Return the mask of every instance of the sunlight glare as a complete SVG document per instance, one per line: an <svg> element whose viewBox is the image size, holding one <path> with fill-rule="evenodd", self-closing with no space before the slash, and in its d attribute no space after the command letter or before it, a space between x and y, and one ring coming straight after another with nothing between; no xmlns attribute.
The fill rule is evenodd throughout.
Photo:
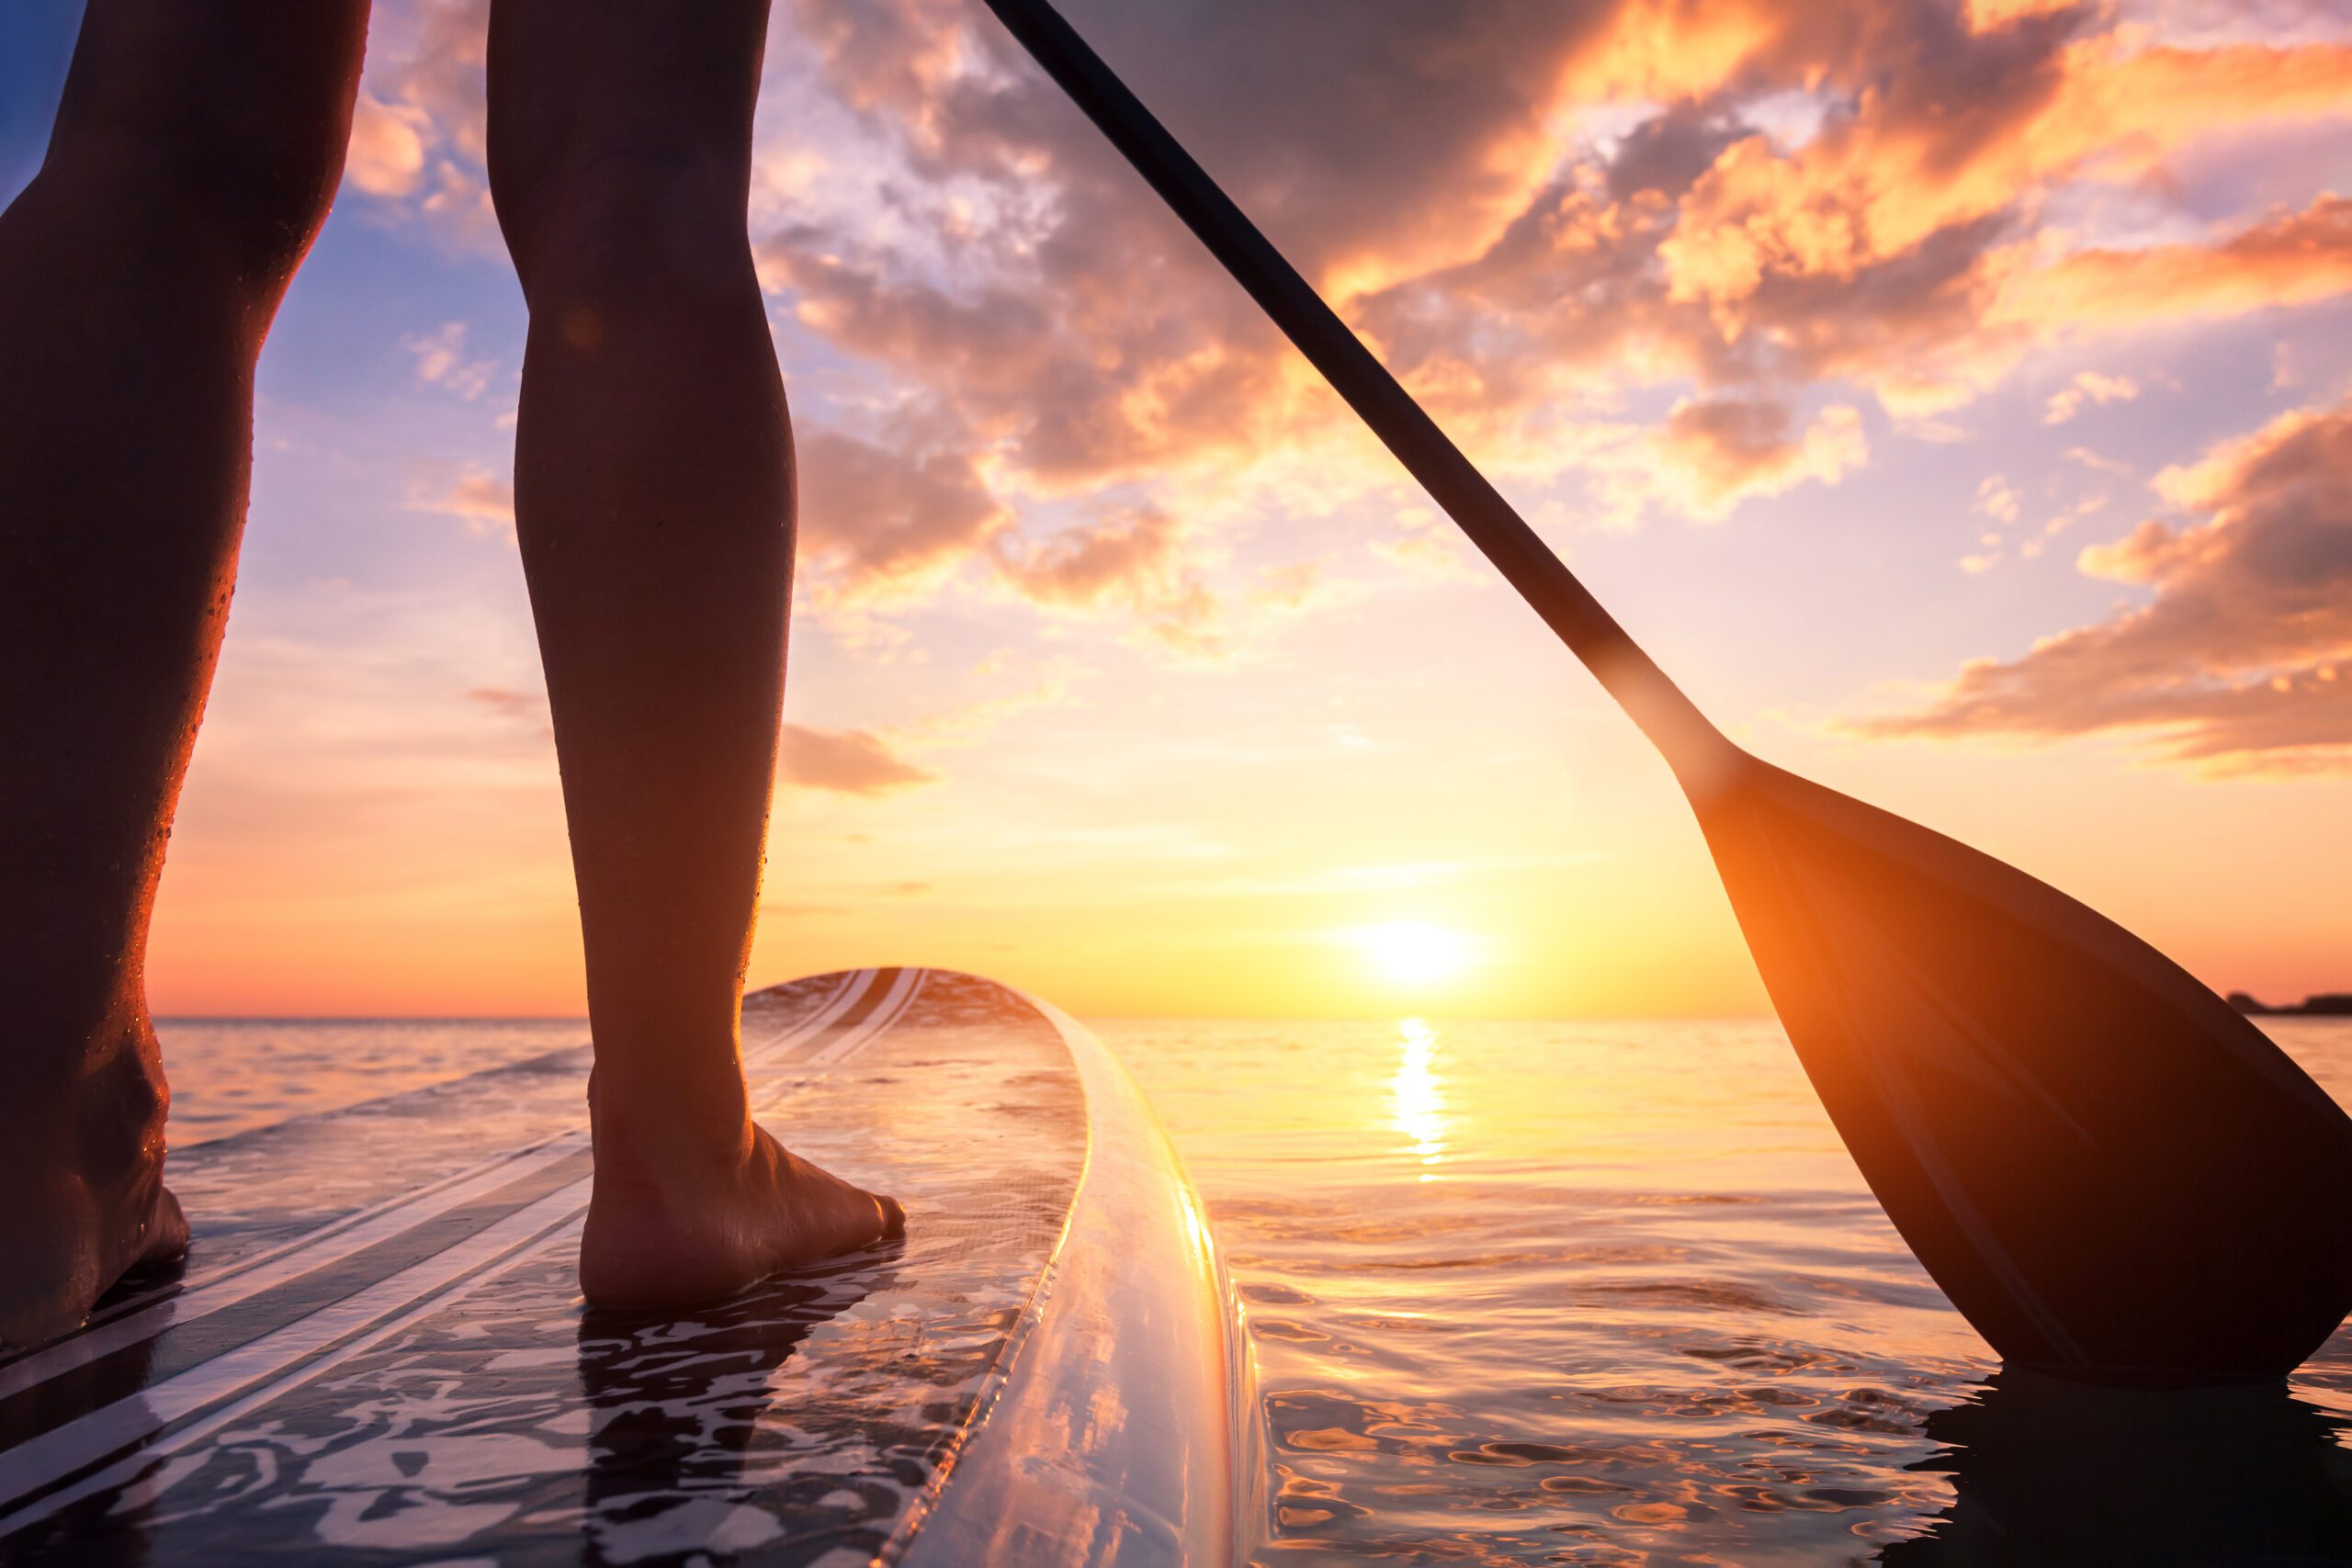
<svg viewBox="0 0 2352 1568"><path fill-rule="evenodd" d="M1468 965L1476 943L1461 932L1423 921L1403 920L1359 928L1350 935L1370 968L1390 985L1423 988L1456 977Z"/></svg>
<svg viewBox="0 0 2352 1568"><path fill-rule="evenodd" d="M1411 1151L1423 1167L1434 1167L1447 1158L1445 1101L1434 1066L1438 1038L1434 1030L1418 1017L1399 1021L1399 1064L1390 1081L1392 1110L1391 1125L1412 1140ZM1419 1179L1427 1182L1437 1179L1433 1172L1424 1170Z"/></svg>

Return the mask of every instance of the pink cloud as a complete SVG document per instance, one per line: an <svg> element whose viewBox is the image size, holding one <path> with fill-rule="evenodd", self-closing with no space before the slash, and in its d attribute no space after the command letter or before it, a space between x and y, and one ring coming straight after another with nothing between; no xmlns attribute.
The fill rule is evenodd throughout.
<svg viewBox="0 0 2352 1568"><path fill-rule="evenodd" d="M832 430L816 429L798 437L800 553L854 594L933 581L966 558L1008 524L1008 514L978 476L968 455L955 451L901 451Z"/></svg>
<svg viewBox="0 0 2352 1568"><path fill-rule="evenodd" d="M2088 574L2152 590L2148 603L2042 640L2019 659L1970 663L1924 708L1855 723L1859 732L1883 737L2008 736L2047 739L2108 732L2136 734L2167 759L2234 772L2352 771L2352 408L2299 410L2190 465L2166 470L2156 482L2182 516L2144 521L2124 538L2083 551L2079 566Z"/></svg>

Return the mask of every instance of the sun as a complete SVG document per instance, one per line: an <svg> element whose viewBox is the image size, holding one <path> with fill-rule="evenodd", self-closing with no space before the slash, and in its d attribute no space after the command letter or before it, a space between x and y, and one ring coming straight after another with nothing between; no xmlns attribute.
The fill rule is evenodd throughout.
<svg viewBox="0 0 2352 1568"><path fill-rule="evenodd" d="M1476 941L1463 933L1424 921L1400 920L1359 928L1348 934L1370 969L1391 986L1417 988L1433 986L1456 977L1467 968L1476 951Z"/></svg>

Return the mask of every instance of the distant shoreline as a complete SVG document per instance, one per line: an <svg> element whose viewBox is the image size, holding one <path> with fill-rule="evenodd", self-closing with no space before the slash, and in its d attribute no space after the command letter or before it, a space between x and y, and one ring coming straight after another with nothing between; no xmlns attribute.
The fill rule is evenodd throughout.
<svg viewBox="0 0 2352 1568"><path fill-rule="evenodd" d="M2258 1017L2323 1016L2327 1017L2352 1017L2352 993L2326 993L2309 996L2299 1005L2275 1007L2265 1004L2246 992L2230 992L2224 999L2241 1014Z"/></svg>

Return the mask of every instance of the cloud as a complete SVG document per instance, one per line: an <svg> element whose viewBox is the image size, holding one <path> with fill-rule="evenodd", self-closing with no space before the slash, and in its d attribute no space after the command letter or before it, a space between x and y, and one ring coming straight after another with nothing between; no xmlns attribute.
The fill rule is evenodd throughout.
<svg viewBox="0 0 2352 1568"><path fill-rule="evenodd" d="M1790 410L1780 402L1759 399L1732 398L1709 400L1684 400L1674 405L1656 440L1661 488L1693 516L1720 520L1748 497L1776 495L1809 479L1834 486L1847 470L1866 461L1868 449L1858 412L1849 406L1828 406L1801 433L1793 430Z"/></svg>
<svg viewBox="0 0 2352 1568"><path fill-rule="evenodd" d="M2001 524L2015 524L2019 517L2020 498L2004 475L1996 473L1980 481L1973 510Z"/></svg>
<svg viewBox="0 0 2352 1568"><path fill-rule="evenodd" d="M1261 430L1251 422L1283 399L1279 339L1227 283L1200 275L1206 260L1182 256L1189 268L1157 254L1175 242L1143 212L1112 212L1080 243L1076 236L1054 248L1058 264L1039 276L991 281L984 265L967 268L973 280L953 288L838 237L794 228L766 236L756 249L763 274L787 295L796 319L845 350L898 373L974 440L993 443L1033 483L1053 491L1082 488L1154 473L1217 450L1243 447Z"/></svg>
<svg viewBox="0 0 2352 1568"><path fill-rule="evenodd" d="M837 590L853 601L933 585L1010 524L1010 514L982 480L968 452L899 449L822 427L800 434L797 443L801 558L829 574Z"/></svg>
<svg viewBox="0 0 2352 1568"><path fill-rule="evenodd" d="M1800 430L1790 408L1773 398L1736 396L1679 400L1657 425L1589 419L1554 438L1555 449L1586 475L1592 515L1606 527L1629 530L1655 513L1703 522L1720 522L1750 498L1775 496L1810 480L1831 485L1867 458L1868 446L1858 410L1841 404L1826 407Z"/></svg>
<svg viewBox="0 0 2352 1568"><path fill-rule="evenodd" d="M787 724L783 727L778 757L778 778L791 785L858 796L875 796L935 781L938 775L899 756L884 739L870 731L857 728L831 731Z"/></svg>
<svg viewBox="0 0 2352 1568"><path fill-rule="evenodd" d="M512 539L515 527L512 483L480 466L467 464L451 475L439 464L426 467L411 482L408 503L412 509L460 518L473 534L499 534Z"/></svg>
<svg viewBox="0 0 2352 1568"><path fill-rule="evenodd" d="M1394 536L1372 541L1369 547L1375 555L1406 570L1439 581L1482 581L1482 574L1474 549L1450 522L1427 506L1414 506L1402 509L1396 514L1399 532Z"/></svg>
<svg viewBox="0 0 2352 1568"><path fill-rule="evenodd" d="M1318 561L1304 560L1261 570L1250 596L1253 603L1261 606L1295 611L1304 607L1331 591Z"/></svg>
<svg viewBox="0 0 2352 1568"><path fill-rule="evenodd" d="M429 117L414 107L387 105L363 91L356 102L345 170L345 180L367 195L383 198L400 198L411 195L424 180L425 159L425 139L431 129Z"/></svg>
<svg viewBox="0 0 2352 1568"><path fill-rule="evenodd" d="M2077 446L2066 449L2064 455L2067 458L2098 471L2123 478L2129 478L2132 472L2129 466L2114 459L2109 458L2086 446Z"/></svg>
<svg viewBox="0 0 2352 1568"><path fill-rule="evenodd" d="M2136 252L2035 227L2055 196L2127 183L2147 192L2171 152L2256 123L2290 125L2352 114L2352 51L2336 46L2157 48L2091 6L1976 7L1972 27L1950 6L1926 4L1784 8L1711 94L1657 115L1592 158L1568 160L1532 204L1475 261L1401 283L1364 305L1366 324L1418 387L1492 407L1564 398L1599 372L1640 381L1675 378L1781 398L1803 384L1843 379L1868 388L1896 416L1915 422L1982 395L2049 334L2120 331L2187 310L2214 316L2328 298L2349 289L2328 202L2214 242ZM1768 126L1772 105L1808 103L1818 118L1794 129ZM1733 31L1737 6L1704 12Z"/></svg>
<svg viewBox="0 0 2352 1568"><path fill-rule="evenodd" d="M433 333L414 334L401 338L401 345L416 358L416 377L423 384L441 387L469 401L480 398L499 368L494 359L466 357L466 324L451 321Z"/></svg>
<svg viewBox="0 0 2352 1568"><path fill-rule="evenodd" d="M1125 597L1162 578L1170 569L1177 535L1172 521L1161 513L1139 513L1095 526L1070 530L1040 545L1004 553L1004 576L1027 596L1041 603L1091 607L1113 596Z"/></svg>
<svg viewBox="0 0 2352 1568"><path fill-rule="evenodd" d="M505 717L536 719L545 722L548 704L543 692L527 692L511 688L491 686L470 689L465 694L468 700L478 704Z"/></svg>
<svg viewBox="0 0 2352 1568"><path fill-rule="evenodd" d="M1850 728L1872 736L2061 738L2114 731L2137 736L2165 759L2220 771L2281 773L2352 770L2352 408L2298 410L2191 464L2165 470L2155 486L2180 515L2145 521L2122 539L2084 550L2078 563L2086 574L2151 591L2147 603L2041 641L2020 659L1971 662L1933 701L1915 712L1861 720Z"/></svg>
<svg viewBox="0 0 2352 1568"><path fill-rule="evenodd" d="M1870 66L1871 80L1855 98L1855 109L1799 148L1785 150L1759 130L1729 146L1686 197L1675 234L1660 247L1673 299L1706 301L1727 335L1744 327L1744 305L1771 276L1848 277L1916 250L1944 231L1965 228L2005 210L2040 174L2072 162L2083 150L2037 141L2032 131L2051 116L2069 87L2067 42L2088 15L2076 7L2017 18L1994 32L1973 32L1958 17L1917 6L1905 8L1910 27Z"/></svg>
<svg viewBox="0 0 2352 1568"><path fill-rule="evenodd" d="M1501 0L1467 11L1398 0L1297 0L1278 8L1214 0L1140 6L1080 1L1069 13L1079 28L1311 274L1344 295L1383 275L1465 258L1527 201L1557 152L1550 122L1574 92L1562 68L1603 43L1613 7ZM801 0L795 19L821 51L826 82L845 100L906 128L922 173L946 177L1050 179L1058 212L1024 211L1043 270L1062 273L1136 231L1154 235L1154 244L1129 253L1161 275L1211 276L1094 130L1047 85L993 20L942 0Z"/></svg>
<svg viewBox="0 0 2352 1568"><path fill-rule="evenodd" d="M2076 374L2068 386L2051 397L2045 408L2044 423L2054 425L2070 422L2087 401L2102 406L2111 402L2132 400L2137 397L2140 389L2136 382L2127 377L2109 377L2098 372L2085 371Z"/></svg>
<svg viewBox="0 0 2352 1568"><path fill-rule="evenodd" d="M1037 544L1000 543L997 559L1002 578L1015 592L1034 603L1057 609L1094 612L1115 607L1134 613L1140 626L1165 645L1187 653L1212 654L1224 646L1218 602L1180 554L1181 531L1167 514L1148 510L1125 513L1094 525L1070 529Z"/></svg>
<svg viewBox="0 0 2352 1568"><path fill-rule="evenodd" d="M2096 14L2086 6L2018 16L1995 31L1951 30L1915 6L1916 33L1855 101L1857 110L1795 152L1783 152L1759 133L1732 145L1692 190L1675 237L1661 247L1676 298L1705 299L1736 328L1741 305L1770 274L1847 276L1921 246L1935 235L2008 212L2025 195L2063 179L2135 179L2157 165L2163 154L2196 136L2257 120L2344 115L2352 97L2352 49L2321 45L2282 50L2250 45L2203 50L2132 47L2117 33L2081 37Z"/></svg>
<svg viewBox="0 0 2352 1568"><path fill-rule="evenodd" d="M2324 192L2301 211L2276 210L2264 220L2210 244L2179 243L2122 249L2085 248L2021 276L2004 288L1993 313L1997 320L2073 330L2113 328L2165 317L2234 315L2280 306L2307 304L2352 291L2352 199Z"/></svg>
<svg viewBox="0 0 2352 1568"><path fill-rule="evenodd" d="M407 5L379 4L374 10L345 178L385 216L425 221L458 246L485 254L504 254L488 191L485 75L490 0L408 0Z"/></svg>

